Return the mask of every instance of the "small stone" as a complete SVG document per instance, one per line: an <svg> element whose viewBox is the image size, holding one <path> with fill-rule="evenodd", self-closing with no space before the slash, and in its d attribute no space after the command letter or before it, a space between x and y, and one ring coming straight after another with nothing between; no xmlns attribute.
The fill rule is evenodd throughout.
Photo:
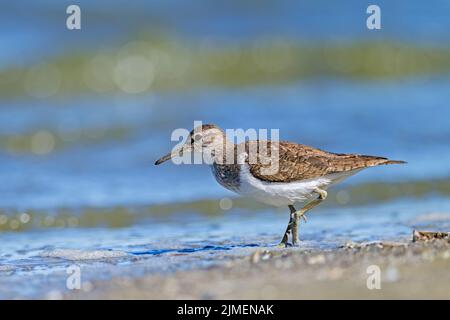
<svg viewBox="0 0 450 320"><path fill-rule="evenodd" d="M385 273L385 280L388 282L394 282L398 280L399 278L399 272L397 268L393 266L389 266L391 267L388 267Z"/></svg>
<svg viewBox="0 0 450 320"><path fill-rule="evenodd" d="M58 290L52 290L47 293L46 298L48 300L62 300L63 298L63 294Z"/></svg>
<svg viewBox="0 0 450 320"><path fill-rule="evenodd" d="M322 264L326 262L325 256L322 254L318 254L320 255L317 255L309 257L307 262L312 265L317 264Z"/></svg>
<svg viewBox="0 0 450 320"><path fill-rule="evenodd" d="M261 255L259 250L258 250L254 252L251 257L251 261L253 264L257 264L260 261Z"/></svg>
<svg viewBox="0 0 450 320"><path fill-rule="evenodd" d="M436 239L450 239L450 233L446 232L441 232L425 231L413 230L413 237L412 241L415 242L420 241L424 241Z"/></svg>
<svg viewBox="0 0 450 320"><path fill-rule="evenodd" d="M267 251L265 251L261 258L261 260L267 260L271 258L271 253Z"/></svg>
<svg viewBox="0 0 450 320"><path fill-rule="evenodd" d="M82 286L82 290L85 292L91 292L94 288L93 283L89 281L84 281L86 282L83 282Z"/></svg>

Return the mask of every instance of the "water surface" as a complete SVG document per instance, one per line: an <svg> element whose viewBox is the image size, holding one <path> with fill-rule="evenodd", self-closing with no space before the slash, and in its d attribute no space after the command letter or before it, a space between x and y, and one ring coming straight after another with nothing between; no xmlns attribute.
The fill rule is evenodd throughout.
<svg viewBox="0 0 450 320"><path fill-rule="evenodd" d="M326 7L320 2L264 1L255 6L253 1L224 1L213 10L209 1L177 3L175 11L172 1L137 1L125 8L120 2L111 2L107 9L91 2L79 2L86 15L86 32L70 33L60 26L65 9L52 0L27 5L27 11L20 2L9 3L1 12L0 87L0 298L59 298L66 292L67 266L80 265L86 291L92 281L119 276L135 277L148 273L162 273L214 265L278 244L288 220L288 210L272 208L238 197L218 185L206 166L152 165L175 145L169 138L175 128L191 129L195 119L227 128L279 129L281 139L307 144L330 151L378 155L408 161L407 165L370 168L330 191L327 202L309 214L309 222L301 226L301 248L289 250L334 249L350 241L409 241L413 228L448 231L450 218L450 69L448 4L441 2L424 7L421 2L381 2L385 24L381 32L368 34L364 25L365 6L352 1ZM113 61L106 71L113 71L131 42L133 55L152 53L156 81L139 94L126 93L108 75L104 91L88 87L85 73L92 61ZM28 89L30 73L43 62L54 67L61 76L61 87L48 97L38 98ZM221 208L220 199L231 198L231 208Z"/></svg>

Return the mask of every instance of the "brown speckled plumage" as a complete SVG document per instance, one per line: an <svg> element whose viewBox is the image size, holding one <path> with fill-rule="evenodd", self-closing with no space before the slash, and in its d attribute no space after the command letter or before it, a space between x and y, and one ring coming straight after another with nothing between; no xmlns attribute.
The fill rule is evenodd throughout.
<svg viewBox="0 0 450 320"><path fill-rule="evenodd" d="M258 179L267 182L282 182L286 183L316 178L324 176L329 174L355 170L380 165L396 163L403 163L403 161L393 161L383 157L354 154L338 154L325 151L304 145L295 143L282 141L277 144L270 141L247 141L244 148L239 149L238 145L234 145L235 153L235 159L237 159L239 150L244 151L248 154L255 150L259 155L253 159L259 160L255 163L249 163L249 157L247 157L245 162L249 167L251 174ZM237 189L239 185L239 180L240 164L214 164L213 166L213 172L218 182L225 187L231 189ZM278 172L270 175L266 175L262 174L261 169L270 166L270 151L272 147L278 149L279 157L274 157L274 161L278 161ZM260 143L267 145L267 149L260 153L259 146Z"/></svg>
<svg viewBox="0 0 450 320"><path fill-rule="evenodd" d="M339 154L328 152L304 145L290 142L279 142L278 146L279 158L279 172L272 175L265 175L261 174L261 168L265 166L260 163L249 164L252 175L263 181L274 182L290 182L316 178L330 174L348 171L385 164L402 163L402 161L392 161L386 158L382 157L354 154ZM268 151L272 146L270 140L268 143ZM246 144L259 143L255 141L251 141ZM273 148L277 148L276 143Z"/></svg>

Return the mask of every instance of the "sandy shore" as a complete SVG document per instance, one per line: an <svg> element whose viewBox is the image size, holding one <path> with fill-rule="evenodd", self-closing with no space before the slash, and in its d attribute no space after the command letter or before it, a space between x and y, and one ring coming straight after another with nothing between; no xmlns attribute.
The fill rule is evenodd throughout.
<svg viewBox="0 0 450 320"><path fill-rule="evenodd" d="M435 239L414 242L349 243L336 250L308 250L300 248L275 249L265 250L256 249L251 254L243 257L228 259L210 268L183 271L162 275L149 274L138 278L117 277L109 281L99 281L92 283L94 289L89 292L72 293L64 297L68 299L245 299L376 299L384 298L393 299L450 299L450 239ZM368 289L367 280L379 266L381 289Z"/></svg>

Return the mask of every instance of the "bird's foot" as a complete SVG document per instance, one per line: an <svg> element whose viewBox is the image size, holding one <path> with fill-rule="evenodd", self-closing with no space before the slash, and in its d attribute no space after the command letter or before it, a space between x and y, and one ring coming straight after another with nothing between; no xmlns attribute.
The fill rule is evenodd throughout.
<svg viewBox="0 0 450 320"><path fill-rule="evenodd" d="M287 242L282 242L278 244L277 247L280 248L285 248L290 246L291 244Z"/></svg>
<svg viewBox="0 0 450 320"><path fill-rule="evenodd" d="M299 241L295 242L293 242L293 243L289 245L292 247L300 247Z"/></svg>
<svg viewBox="0 0 450 320"><path fill-rule="evenodd" d="M276 246L279 248L285 248L294 247L298 247L300 246L299 242L292 243L288 242L284 243L285 242L282 242Z"/></svg>
<svg viewBox="0 0 450 320"><path fill-rule="evenodd" d="M299 212L298 215L299 219L303 219L303 220L306 224L307 222L306 212Z"/></svg>

